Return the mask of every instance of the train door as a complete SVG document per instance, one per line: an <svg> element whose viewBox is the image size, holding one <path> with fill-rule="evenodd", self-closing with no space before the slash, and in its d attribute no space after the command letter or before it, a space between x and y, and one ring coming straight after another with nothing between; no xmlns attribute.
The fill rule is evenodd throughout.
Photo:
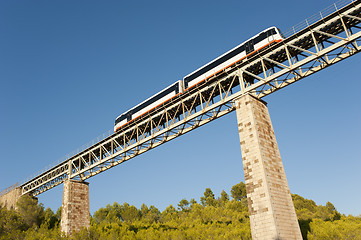
<svg viewBox="0 0 361 240"><path fill-rule="evenodd" d="M253 52L254 50L254 44L253 39L249 40L245 45L246 55L247 55Z"/></svg>

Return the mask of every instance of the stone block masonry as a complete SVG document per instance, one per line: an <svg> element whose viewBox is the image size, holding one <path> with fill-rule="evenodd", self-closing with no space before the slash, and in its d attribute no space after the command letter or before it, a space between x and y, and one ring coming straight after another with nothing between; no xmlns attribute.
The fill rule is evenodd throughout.
<svg viewBox="0 0 361 240"><path fill-rule="evenodd" d="M11 208L16 209L16 204L17 200L21 197L21 188L19 187L17 187L3 195L4 196L0 196L0 205L7 208L9 211Z"/></svg>
<svg viewBox="0 0 361 240"><path fill-rule="evenodd" d="M278 239L283 240L302 239L302 237L285 173L271 121L266 103L255 98L250 95L245 95L236 100L236 110L243 164L246 188L252 236L252 239L273 240Z"/></svg>
<svg viewBox="0 0 361 240"><path fill-rule="evenodd" d="M60 229L67 235L71 235L74 231L75 233L85 227L89 229L90 223L89 200L89 183L72 180L66 180L64 183L63 198Z"/></svg>

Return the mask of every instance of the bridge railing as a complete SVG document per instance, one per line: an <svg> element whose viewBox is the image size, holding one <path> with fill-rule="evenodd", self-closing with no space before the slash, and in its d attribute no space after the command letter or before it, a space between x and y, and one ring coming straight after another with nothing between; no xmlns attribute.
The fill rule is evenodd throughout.
<svg viewBox="0 0 361 240"><path fill-rule="evenodd" d="M319 12L309 17L291 28L282 34L287 38L297 33L316 22L326 17L351 3L353 3L357 0L340 0ZM114 133L112 130L110 130L100 135L96 138L83 145L77 149L54 162L36 173L23 180L20 185L22 185L32 179L46 171L51 169L56 166L79 153L87 149L96 143L108 137Z"/></svg>
<svg viewBox="0 0 361 240"><path fill-rule="evenodd" d="M70 158L94 145L95 143L99 142L112 135L115 132L112 130L108 130L108 131L101 134L92 140L84 144L80 147L64 156L65 157L60 158L56 161L51 163L37 172L28 177L24 179L20 182L20 186L24 184L34 178L51 169Z"/></svg>
<svg viewBox="0 0 361 240"><path fill-rule="evenodd" d="M350 4L355 3L354 5L359 5L361 0L343 0L339 1L326 9L317 14L312 16L301 23L292 28L293 33L291 35L300 31L297 29L308 29L308 25L309 26L316 22L321 20L324 22L326 17L333 13L335 16L342 17L334 13L338 11L344 7ZM291 80L285 79L286 80L278 79L276 82L276 87L269 89L267 94L281 88L306 76L316 71L319 71L319 69L313 69L309 68L305 74L300 71L295 79ZM303 55L311 54L310 59L315 57L318 53L313 53L310 51L306 51L300 46L294 46L298 43L292 43L295 45L287 45L287 41L290 40L295 41L291 39L287 39L284 43L287 47L287 49L292 49L295 51L305 51L305 54ZM268 54L265 58L259 59L259 61L269 61L268 64L275 63L279 65L279 67L285 66L283 61L279 60L279 63ZM112 130L98 137L99 138L90 143L92 146L98 142L102 141L104 139L113 134ZM64 160L70 159L72 157L76 155L89 147L89 145L83 145L83 147L74 152L70 155L66 156ZM240 66L244 71L245 74L249 74L249 76L255 76L257 80L262 78L259 77L257 72L251 73L249 69L244 66ZM297 72L294 68L295 62L288 66L287 64L286 68L291 69L286 71ZM262 82L268 81L267 79L263 79L259 84L253 84L254 88L258 87L265 86ZM327 37L332 36L332 34L326 33L318 30L318 34L326 34ZM43 171L34 176L38 176L47 171ZM94 148L102 151L102 147ZM265 76L269 75L268 78L270 79L270 73L266 72L269 74L265 74ZM286 55L292 60L293 56ZM60 165L60 160L57 165L56 165L51 168L55 168L55 166ZM345 43L347 39L343 39L343 44ZM79 165L79 171L82 169ZM55 174L54 178L59 175ZM357 51L359 51L359 47L357 47ZM327 64L331 64L331 62L327 62ZM32 177L29 179L33 179L36 177ZM336 38L337 42L340 39ZM281 87L280 82L282 82L282 86ZM344 11L344 8L340 13ZM360 19L357 16L356 19ZM273 86L271 83L269 86ZM83 163L79 161L79 164ZM42 182L38 185L43 184ZM249 64L248 62L244 64ZM334 44L336 45L336 41ZM325 61L324 59L321 61ZM287 73L285 70L285 74ZM93 163L89 163L90 165ZM345 57L341 58L344 59ZM261 91L265 92L264 90ZM265 94L261 95L264 96ZM293 60L296 61L296 59ZM313 66L313 64L310 65Z"/></svg>
<svg viewBox="0 0 361 240"><path fill-rule="evenodd" d="M324 18L344 7L350 4L351 3L353 3L357 0L340 0L319 12L311 16L299 23L295 25L291 28L282 33L287 38L297 33L316 22L323 19Z"/></svg>
<svg viewBox="0 0 361 240"><path fill-rule="evenodd" d="M326 17L351 3L355 2L355 0L340 0L319 12L311 16L283 33L286 38L287 38L297 33L312 24ZM96 138L83 145L77 149L61 158L34 174L23 180L20 185L25 183L39 175L44 172L50 169L81 152L90 147L96 143L108 137L114 133L112 130L110 130L100 135Z"/></svg>
<svg viewBox="0 0 361 240"><path fill-rule="evenodd" d="M19 183L17 183L5 189L0 192L0 196L2 196L8 193L19 186Z"/></svg>

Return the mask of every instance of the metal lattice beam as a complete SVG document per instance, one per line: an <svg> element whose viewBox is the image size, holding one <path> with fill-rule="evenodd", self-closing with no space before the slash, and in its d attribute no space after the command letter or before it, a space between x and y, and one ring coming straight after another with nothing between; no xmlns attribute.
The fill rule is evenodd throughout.
<svg viewBox="0 0 361 240"><path fill-rule="evenodd" d="M357 0L298 32L278 44L273 45L240 63L231 66L202 84L180 95L163 105L133 121L130 125L118 132L104 139L85 150L22 185L22 194L30 193L35 196L60 184L67 178L73 179L84 180L115 166L203 125L235 110L234 100L245 94L251 94L257 98L261 98L349 57L360 52L361 32L361 0Z"/></svg>

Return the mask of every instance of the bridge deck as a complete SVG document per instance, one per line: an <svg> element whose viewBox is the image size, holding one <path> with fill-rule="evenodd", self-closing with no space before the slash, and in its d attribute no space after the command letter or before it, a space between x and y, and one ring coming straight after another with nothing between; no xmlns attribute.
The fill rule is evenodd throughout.
<svg viewBox="0 0 361 240"><path fill-rule="evenodd" d="M313 23L296 32L280 43L273 45L244 61L233 65L199 85L139 118L117 132L59 164L21 185L22 194L30 193L35 196L60 184L67 178L80 180L84 180L119 164L175 138L235 110L234 100L240 96L249 93L256 97L261 98L353 55L360 52L361 26L361 0L357 0L339 9Z"/></svg>

